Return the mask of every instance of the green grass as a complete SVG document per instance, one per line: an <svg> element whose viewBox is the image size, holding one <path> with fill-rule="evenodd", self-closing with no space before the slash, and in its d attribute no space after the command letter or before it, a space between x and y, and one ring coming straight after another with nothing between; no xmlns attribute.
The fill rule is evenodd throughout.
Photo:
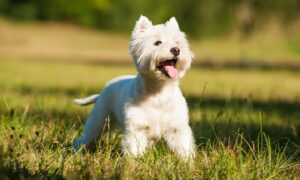
<svg viewBox="0 0 300 180"><path fill-rule="evenodd" d="M299 83L300 72L278 71L246 70L242 71L234 69L220 70L213 70L197 68L192 68L182 81L181 85L189 105L191 125L194 133L197 145L197 154L193 168L181 161L167 147L163 141L158 141L154 147L148 150L144 156L136 159L123 157L120 150L120 140L123 134L118 131L112 130L107 125L108 133L104 133L91 152L83 149L76 153L73 151L72 140L81 133L86 118L92 106L80 107L73 105L72 99L100 91L108 80L116 76L124 74L135 74L133 66L109 66L79 63L2 60L0 66L0 178L15 177L23 178L30 177L99 178L152 178L167 179L171 178L202 179L294 179L300 176L299 152L300 132L300 87Z"/></svg>

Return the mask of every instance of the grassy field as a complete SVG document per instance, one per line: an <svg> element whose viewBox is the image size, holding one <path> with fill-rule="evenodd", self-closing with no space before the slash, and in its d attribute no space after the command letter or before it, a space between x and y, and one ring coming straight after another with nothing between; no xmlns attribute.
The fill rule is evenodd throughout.
<svg viewBox="0 0 300 180"><path fill-rule="evenodd" d="M103 135L93 151L82 151L74 153L72 147L72 139L81 133L85 119L92 107L79 107L71 103L72 99L100 91L106 81L118 75L135 73L134 67L96 65L81 63L51 62L4 60L0 62L1 115L0 120L0 177L27 177L31 176L40 177L105 177L168 178L241 179L296 178L300 176L299 152L300 115L299 110L300 104L299 100L300 90L299 80L300 72L247 70L242 71L233 69L221 70L213 70L197 68L192 68L182 82L182 88L189 104L191 124L197 143L197 157L193 168L183 163L171 152L167 148L164 142L158 141L156 146L147 153L144 157L136 159L126 159L120 153L120 148L119 144L122 134L117 131L109 130L109 133Z"/></svg>
<svg viewBox="0 0 300 180"><path fill-rule="evenodd" d="M197 154L193 167L180 161L167 147L164 142L160 141L142 157L135 159L123 157L120 151L121 133L106 126L108 132L104 133L91 151L84 150L74 153L71 141L82 132L82 128L92 106L80 107L73 104L73 99L101 91L107 81L119 75L135 74L135 70L131 64L127 50L129 35L100 32L62 24L19 24L0 20L0 179L13 178L81 178L115 178L172 179L176 178L193 179L297 179L300 175L300 74L299 67L299 38L284 36L276 31L265 35L258 34L248 40L242 48L235 37L221 40L212 40L192 41L192 47L197 57L191 69L180 83L190 109L190 122L197 143ZM225 66L220 69L218 64L230 64L240 60L243 49L247 49L246 55L265 64L270 64L271 68L248 66L241 68L237 66ZM215 68L203 68L200 64L210 58Z"/></svg>

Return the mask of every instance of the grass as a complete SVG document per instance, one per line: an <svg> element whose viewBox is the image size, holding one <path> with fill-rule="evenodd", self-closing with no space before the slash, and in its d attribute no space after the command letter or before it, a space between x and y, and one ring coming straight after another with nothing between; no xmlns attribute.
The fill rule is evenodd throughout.
<svg viewBox="0 0 300 180"><path fill-rule="evenodd" d="M279 71L247 70L242 71L234 69L216 70L197 68L192 68L183 80L181 85L189 106L191 124L197 144L197 154L193 168L181 161L167 147L163 141L158 141L143 157L134 159L123 157L120 151L120 140L123 134L118 131L112 130L107 126L108 131L97 141L93 150L89 151L82 149L75 154L72 147L72 140L82 132L84 122L92 106L79 107L72 104L72 99L100 91L106 82L113 77L124 74L132 74L136 71L130 66L112 66L81 63L4 60L0 61L0 90L1 94L0 103L0 178L41 178L123 178L127 179L136 178L150 178L169 179L174 178L197 179L296 179L300 174L299 154L300 130L299 96L300 92L298 80L300 76L300 72L283 70Z"/></svg>

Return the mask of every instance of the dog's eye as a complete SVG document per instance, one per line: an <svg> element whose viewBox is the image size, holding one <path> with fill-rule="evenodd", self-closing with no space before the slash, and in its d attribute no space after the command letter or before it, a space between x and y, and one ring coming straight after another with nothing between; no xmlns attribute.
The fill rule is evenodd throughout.
<svg viewBox="0 0 300 180"><path fill-rule="evenodd" d="M155 46L159 46L162 42L163 41L159 41L159 40L154 43Z"/></svg>

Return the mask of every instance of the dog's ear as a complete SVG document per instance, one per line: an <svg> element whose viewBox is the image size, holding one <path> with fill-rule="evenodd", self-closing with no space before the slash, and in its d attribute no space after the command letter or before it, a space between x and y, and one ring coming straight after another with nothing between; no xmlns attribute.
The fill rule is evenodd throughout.
<svg viewBox="0 0 300 180"><path fill-rule="evenodd" d="M166 27L168 27L178 30L180 30L178 23L175 17L171 17L166 23L166 25L165 23Z"/></svg>
<svg viewBox="0 0 300 180"><path fill-rule="evenodd" d="M141 15L139 19L136 23L134 30L137 34L138 33L144 32L150 28L152 28L152 22L146 17L142 15Z"/></svg>

